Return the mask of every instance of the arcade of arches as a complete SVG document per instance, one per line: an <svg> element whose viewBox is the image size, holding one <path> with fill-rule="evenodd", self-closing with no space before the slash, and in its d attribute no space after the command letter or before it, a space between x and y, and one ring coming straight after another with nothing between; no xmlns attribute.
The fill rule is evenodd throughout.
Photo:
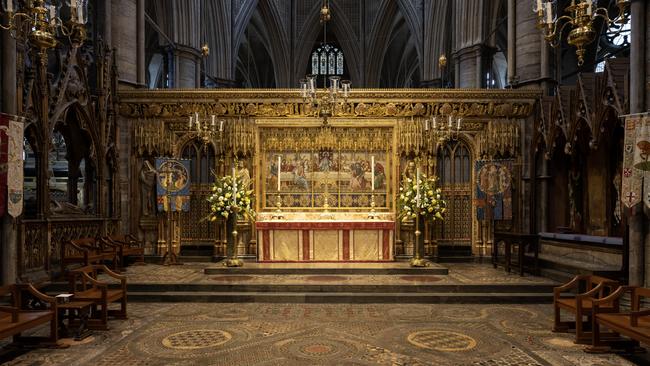
<svg viewBox="0 0 650 366"><path fill-rule="evenodd" d="M532 0L207 0L3 1L0 23L13 29L0 31L0 149L0 217L0 257L3 304L45 312L52 307L58 347L30 349L11 330L22 320L0 306L0 362L15 364L299 364L449 364L540 365L629 364L650 362L648 355L583 352L592 341L590 320L584 340L572 332L553 332L553 288L578 275L603 276L624 285L650 287L650 180L646 181L650 116L650 5L645 1L579 0L618 16L624 2L625 25L594 21L594 39L579 55L565 37L553 48L540 29ZM103 318L98 306L84 305L83 293L67 284L85 266L103 264L125 276L129 319ZM46 294L75 293L71 303L45 306L49 298L8 298L12 289L27 297L25 283ZM87 315L88 337L66 338ZM21 335L47 334L51 327L29 323ZM9 7L44 19L42 24L14 14ZM48 42L33 35L38 26L52 33ZM565 10L573 1L557 0L554 7ZM411 216L409 209L424 202L424 210ZM61 5L38 13L37 5Z"/></svg>

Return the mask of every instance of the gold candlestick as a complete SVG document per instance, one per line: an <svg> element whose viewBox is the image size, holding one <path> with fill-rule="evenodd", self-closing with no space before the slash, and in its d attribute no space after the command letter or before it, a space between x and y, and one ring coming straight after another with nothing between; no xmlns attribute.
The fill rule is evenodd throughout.
<svg viewBox="0 0 650 366"><path fill-rule="evenodd" d="M378 219L379 217L379 216L376 212L375 208L376 206L375 199L375 195L373 192L371 195L371 208L370 212L368 216L369 219Z"/></svg>
<svg viewBox="0 0 650 366"><path fill-rule="evenodd" d="M278 194L277 197L276 204L276 208L277 208L274 215L272 215L271 219L276 219L281 220L279 219L284 219L281 208L282 207L282 203L280 194Z"/></svg>
<svg viewBox="0 0 650 366"><path fill-rule="evenodd" d="M242 260L238 258L236 253L237 243L238 232L237 231L237 214L239 210L236 206L233 211L233 214L235 218L235 224L232 232L233 240L233 245L231 257L224 261L224 265L228 267L242 267L244 264Z"/></svg>
<svg viewBox="0 0 650 366"><path fill-rule="evenodd" d="M426 259L420 257L419 248L419 238L421 234L419 227L419 206L416 212L415 233L414 231L415 238L414 251L414 255L410 262L410 267L424 267L430 265Z"/></svg>

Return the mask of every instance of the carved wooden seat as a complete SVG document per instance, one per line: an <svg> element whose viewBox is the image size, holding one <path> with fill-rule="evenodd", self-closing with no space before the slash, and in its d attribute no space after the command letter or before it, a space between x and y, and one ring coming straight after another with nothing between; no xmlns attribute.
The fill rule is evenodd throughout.
<svg viewBox="0 0 650 366"><path fill-rule="evenodd" d="M83 238L64 242L61 246L61 274L63 275L68 265L73 264L89 265L95 263L99 263L102 261L112 261L112 265L115 269L117 256L117 251L116 247L104 242L99 241L93 238Z"/></svg>
<svg viewBox="0 0 650 366"><path fill-rule="evenodd" d="M108 329L108 315L121 319L127 319L127 298L126 277L113 272L104 265L89 265L70 271L69 277L70 289L74 296L75 301L94 301L93 316L89 322L89 328L98 329ZM110 283L105 281L98 280L98 275L101 271L108 276L119 281L119 288L109 288ZM108 310L108 304L119 301L121 305L120 310ZM96 307L102 307L99 312Z"/></svg>
<svg viewBox="0 0 650 366"><path fill-rule="evenodd" d="M58 337L57 306L55 298L46 295L40 292L30 284L25 285L13 285L0 287L0 296L5 297L9 295L11 299L8 306L0 306L0 340L13 335L15 342L22 342L34 340L39 340L39 338L29 338L20 336L21 332L34 328L50 321L50 336L44 340L50 345L56 344ZM48 308L28 309L23 302L23 298L20 293L24 291L40 301L40 303L48 305Z"/></svg>
<svg viewBox="0 0 650 366"><path fill-rule="evenodd" d="M589 352L601 352L610 350L611 346L617 346L629 349L638 349L640 342L650 345L650 309L641 309L642 298L650 298L650 289L631 286L621 286L615 292L608 296L601 299L596 299L592 300L593 305L593 322L592 345L586 350ZM631 308L629 312L620 312L620 301L626 293L630 293L631 303ZM613 331L615 335L623 335L630 338L631 342L621 342L620 337L612 338L611 334L604 334L600 329L601 326ZM602 311L611 308L615 311Z"/></svg>
<svg viewBox="0 0 650 366"><path fill-rule="evenodd" d="M110 236L106 238L109 242L117 246L118 254L119 259L122 266L126 266L126 257L132 256L136 257L136 264L144 264L144 247L143 243L136 238L130 234L125 235L116 235Z"/></svg>
<svg viewBox="0 0 650 366"><path fill-rule="evenodd" d="M575 343L583 343L588 344L591 340L591 334L587 330L591 328L592 305L592 299L597 299L612 294L619 286L619 282L602 277L593 275L579 275L564 285L554 288L554 321L553 332L565 332L571 329L575 329L576 336ZM560 318L562 309L575 315L575 320L562 322ZM603 304L600 310L603 312L612 312L616 310L611 305ZM570 296L561 296L569 291L573 291ZM583 321L586 316L588 321Z"/></svg>

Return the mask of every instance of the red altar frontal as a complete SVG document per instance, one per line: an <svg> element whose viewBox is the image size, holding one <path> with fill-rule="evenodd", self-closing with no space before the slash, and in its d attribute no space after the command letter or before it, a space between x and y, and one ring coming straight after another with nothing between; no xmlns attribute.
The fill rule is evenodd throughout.
<svg viewBox="0 0 650 366"><path fill-rule="evenodd" d="M280 220L258 221L256 227L258 234L258 258L260 262L368 262L393 261L393 254L395 222L391 220L347 220L343 219L323 220L301 220L297 218L292 220Z"/></svg>

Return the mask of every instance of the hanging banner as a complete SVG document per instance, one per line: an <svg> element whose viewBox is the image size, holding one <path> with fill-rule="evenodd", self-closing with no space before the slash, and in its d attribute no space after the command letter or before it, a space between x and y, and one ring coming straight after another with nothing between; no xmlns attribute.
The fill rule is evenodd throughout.
<svg viewBox="0 0 650 366"><path fill-rule="evenodd" d="M7 210L10 215L15 218L21 215L23 211L23 198L24 170L23 165L24 163L23 122L13 121L9 121L8 156L7 182L8 202Z"/></svg>
<svg viewBox="0 0 650 366"><path fill-rule="evenodd" d="M648 115L634 115L626 117L625 125L624 148L622 178L622 187L620 199L625 207L630 208L643 201L649 204L648 197L643 198L644 188L643 190L645 172L650 170L650 163L649 159L650 151L650 119ZM645 192L650 193L646 188Z"/></svg>
<svg viewBox="0 0 650 366"><path fill-rule="evenodd" d="M23 152L23 125L22 118L15 116L0 113L0 216L7 212L13 217L17 217L22 214L23 208L23 163L24 159Z"/></svg>
<svg viewBox="0 0 650 366"><path fill-rule="evenodd" d="M159 211L189 211L190 193L190 177L189 172L190 164L190 160L163 158L156 158L157 184L157 203Z"/></svg>
<svg viewBox="0 0 650 366"><path fill-rule="evenodd" d="M486 209L491 208L491 216L487 219L498 220L512 220L512 176L513 160L507 159L490 161L486 160L478 160L475 164L476 187L475 194L475 201L477 209L477 220L486 220Z"/></svg>

